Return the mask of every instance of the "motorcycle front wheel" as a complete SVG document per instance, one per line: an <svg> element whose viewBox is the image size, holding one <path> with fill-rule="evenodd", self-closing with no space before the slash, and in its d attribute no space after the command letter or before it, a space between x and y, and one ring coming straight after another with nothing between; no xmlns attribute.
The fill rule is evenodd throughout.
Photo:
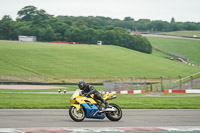
<svg viewBox="0 0 200 133"><path fill-rule="evenodd" d="M69 110L69 114L71 118L75 121L80 122L84 120L85 118L85 112L83 108L80 108L77 112L77 108L73 106L71 106Z"/></svg>
<svg viewBox="0 0 200 133"><path fill-rule="evenodd" d="M115 112L110 112L106 113L107 118L112 121L119 121L122 117L122 112L121 108L117 105L112 103L108 104L113 107L115 110Z"/></svg>

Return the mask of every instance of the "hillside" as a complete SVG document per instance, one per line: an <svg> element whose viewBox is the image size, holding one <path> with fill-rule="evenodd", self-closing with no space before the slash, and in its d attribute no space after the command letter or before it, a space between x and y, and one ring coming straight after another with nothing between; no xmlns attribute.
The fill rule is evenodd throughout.
<svg viewBox="0 0 200 133"><path fill-rule="evenodd" d="M200 40L186 39L171 38L153 37L147 37L148 39L151 43L153 47L158 48L162 50L172 54L175 55L180 56L180 57L189 59L189 61L195 64L200 65Z"/></svg>
<svg viewBox="0 0 200 133"><path fill-rule="evenodd" d="M69 77L73 78L80 77L89 77L93 78L98 77L156 77L165 76L176 77L180 75L182 76L186 76L190 74L198 72L200 68L193 67L180 63L172 61L150 54L146 54L132 50L116 46L108 45L99 46L95 45L75 45L63 44L41 43L9 42L11 41L0 41L0 74L36 74L49 76L62 77Z"/></svg>

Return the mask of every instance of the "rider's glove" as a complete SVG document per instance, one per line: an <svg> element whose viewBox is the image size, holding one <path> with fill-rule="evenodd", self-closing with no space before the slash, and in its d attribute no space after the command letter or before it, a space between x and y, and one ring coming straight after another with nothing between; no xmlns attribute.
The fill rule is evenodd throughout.
<svg viewBox="0 0 200 133"><path fill-rule="evenodd" d="M85 93L82 95L87 97L88 95L88 93Z"/></svg>

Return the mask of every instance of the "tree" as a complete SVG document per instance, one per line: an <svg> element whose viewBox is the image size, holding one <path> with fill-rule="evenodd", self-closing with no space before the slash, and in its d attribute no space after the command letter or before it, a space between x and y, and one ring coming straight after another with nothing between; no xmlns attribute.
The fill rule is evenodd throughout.
<svg viewBox="0 0 200 133"><path fill-rule="evenodd" d="M27 21L33 21L33 19L35 23L37 23L42 20L48 19L50 15L46 13L46 11L42 9L38 10L37 7L33 6L26 6L23 8L19 11L18 11L17 15L18 13L18 18L17 18L18 20Z"/></svg>
<svg viewBox="0 0 200 133"><path fill-rule="evenodd" d="M156 21L152 21L151 23L151 27L156 31L168 31L169 27L169 23L165 21L157 20Z"/></svg>
<svg viewBox="0 0 200 133"><path fill-rule="evenodd" d="M174 17L171 18L171 23L174 23L175 21Z"/></svg>
<svg viewBox="0 0 200 133"><path fill-rule="evenodd" d="M129 17L125 17L124 20L125 21L134 21L134 18Z"/></svg>
<svg viewBox="0 0 200 133"><path fill-rule="evenodd" d="M0 22L0 39L4 39L9 40L14 39L13 32L15 28L14 25L14 23L9 15L4 15L6 16L3 16L2 20Z"/></svg>
<svg viewBox="0 0 200 133"><path fill-rule="evenodd" d="M23 8L19 11L18 11L17 15L18 13L18 18L19 20L28 21L32 21L34 16L36 16L38 12L37 13L37 8L33 6L26 6Z"/></svg>
<svg viewBox="0 0 200 133"><path fill-rule="evenodd" d="M38 39L41 41L51 41L55 40L55 34L53 30L50 25L48 25L44 28L40 28L39 30Z"/></svg>
<svg viewBox="0 0 200 133"><path fill-rule="evenodd" d="M15 23L15 32L19 35L32 36L33 34L31 30L31 22L22 21L18 21L16 22Z"/></svg>

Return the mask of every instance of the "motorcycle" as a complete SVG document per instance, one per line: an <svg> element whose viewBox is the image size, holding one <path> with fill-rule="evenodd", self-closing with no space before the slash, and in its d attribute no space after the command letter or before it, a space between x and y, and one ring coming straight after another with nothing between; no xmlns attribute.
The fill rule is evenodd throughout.
<svg viewBox="0 0 200 133"><path fill-rule="evenodd" d="M105 117L106 116L109 120L114 121L119 121L122 117L122 112L121 108L117 105L113 103L109 103L108 107L106 109L102 104L100 100L96 100L95 101L94 96L92 93L90 96L86 97L86 96L82 94L82 90L79 90L79 89L75 91L70 99L71 107L70 105L69 113L70 117L75 121L79 122L84 120L85 118L104 119ZM111 100L116 98L116 95L112 94L105 94L104 93L103 98L106 101Z"/></svg>

